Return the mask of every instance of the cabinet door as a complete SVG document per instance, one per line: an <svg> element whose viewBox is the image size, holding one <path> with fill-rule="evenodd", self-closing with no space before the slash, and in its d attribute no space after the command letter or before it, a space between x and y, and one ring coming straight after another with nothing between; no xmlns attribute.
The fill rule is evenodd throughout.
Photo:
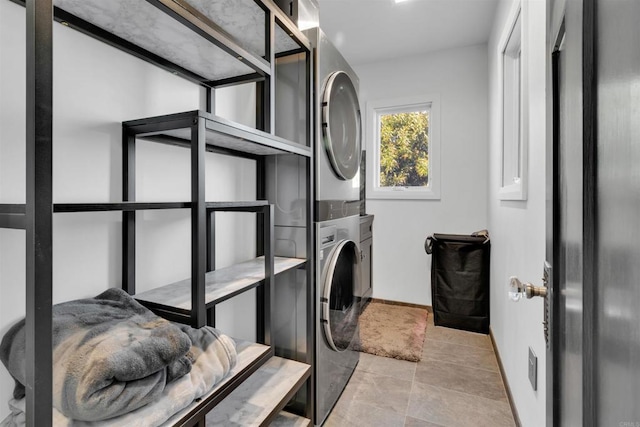
<svg viewBox="0 0 640 427"><path fill-rule="evenodd" d="M372 259L371 255L372 251L372 239L370 238L361 242L361 284L360 291L358 295L360 297L368 297L371 295L372 287L371 277L372 265Z"/></svg>

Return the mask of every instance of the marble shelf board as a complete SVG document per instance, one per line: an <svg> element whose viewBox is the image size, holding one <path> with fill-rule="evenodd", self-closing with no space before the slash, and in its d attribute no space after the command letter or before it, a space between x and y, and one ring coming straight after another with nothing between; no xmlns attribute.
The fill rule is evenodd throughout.
<svg viewBox="0 0 640 427"><path fill-rule="evenodd" d="M307 427L311 425L311 420L291 413L285 411L281 411L272 422L270 425L272 427Z"/></svg>
<svg viewBox="0 0 640 427"><path fill-rule="evenodd" d="M250 74L255 71L248 66L153 5L145 1L129 0L55 0L54 5L102 29L212 81ZM200 14L233 37L238 45L256 57L263 57L265 50L265 11L252 0L188 0L187 3ZM276 54L296 49L300 47L280 26L276 25L274 45Z"/></svg>
<svg viewBox="0 0 640 427"><path fill-rule="evenodd" d="M207 273L205 287L205 304L212 304L223 299L228 295L237 293L251 288L265 278L264 257L259 257L251 260ZM137 300L187 311L191 311L191 278L134 295ZM307 259L294 258L274 257L274 275L300 266L305 263Z"/></svg>
<svg viewBox="0 0 640 427"><path fill-rule="evenodd" d="M155 142L187 147L191 146L193 134L190 123L194 120L205 120L205 131L204 135L207 147L217 147L247 153L256 156L264 156L282 154L294 154L307 157L311 156L311 147L297 141L289 140L225 118L200 110L196 110L173 114L130 120L123 123L136 134L138 138Z"/></svg>
<svg viewBox="0 0 640 427"><path fill-rule="evenodd" d="M264 156L290 153L307 156L310 156L310 148L297 143L275 138L265 133L263 138L256 136L258 132L254 130L243 137L239 137L235 135L231 135L207 129L206 140L208 145L249 153L258 156ZM191 137L191 133L190 129L177 129L164 132L161 134L190 143ZM153 136L148 138L153 140Z"/></svg>
<svg viewBox="0 0 640 427"><path fill-rule="evenodd" d="M240 42L244 48L259 56L265 56L265 12L258 6L254 0L185 0L189 4ZM274 45L276 54L296 49L300 47L280 26L276 24Z"/></svg>
<svg viewBox="0 0 640 427"><path fill-rule="evenodd" d="M235 340L237 353L237 361L236 365L222 381L215 385L215 387L200 399L199 402L194 402L181 411L176 414L163 424L164 427L172 426L179 422L184 417L196 408L206 402L226 388L231 381L247 369L250 365L270 351L270 347L265 345L239 340Z"/></svg>
<svg viewBox="0 0 640 427"><path fill-rule="evenodd" d="M206 419L206 426L259 426L280 410L287 402L287 396L301 386L310 373L311 367L306 364L291 360L278 357L272 357L253 374L207 414Z"/></svg>

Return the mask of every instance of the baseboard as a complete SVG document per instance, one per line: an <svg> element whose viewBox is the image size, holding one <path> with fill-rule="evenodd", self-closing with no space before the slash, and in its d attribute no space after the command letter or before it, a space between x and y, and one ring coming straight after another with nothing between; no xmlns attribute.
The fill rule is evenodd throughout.
<svg viewBox="0 0 640 427"><path fill-rule="evenodd" d="M493 333L491 326L489 328L489 334L494 352L497 360L500 372L503 382L507 396L514 418L517 427L521 427L522 425L516 408L511 390L507 380L506 374L504 368Z"/></svg>
<svg viewBox="0 0 640 427"><path fill-rule="evenodd" d="M429 313L433 313L433 311L432 306L409 303L397 301L388 300L372 298L370 302L374 302L384 304L403 306L418 308L426 309Z"/></svg>

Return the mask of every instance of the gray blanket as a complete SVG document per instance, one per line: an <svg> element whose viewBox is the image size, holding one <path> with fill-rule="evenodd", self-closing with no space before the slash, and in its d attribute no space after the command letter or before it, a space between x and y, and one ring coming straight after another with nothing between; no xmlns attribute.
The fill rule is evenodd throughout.
<svg viewBox="0 0 640 427"><path fill-rule="evenodd" d="M192 365L200 355L215 344L217 358L222 358L216 377L217 382L234 366L236 356L233 342L227 337L221 342L219 334L212 328L193 329L187 326L173 324L155 315L138 303L123 290L112 288L94 298L67 302L53 306L53 407L69 419L92 421L104 420L134 411L158 399L172 382L190 372ZM17 399L24 397L25 371L25 341L24 320L9 329L0 346L0 358L16 382L13 396Z"/></svg>

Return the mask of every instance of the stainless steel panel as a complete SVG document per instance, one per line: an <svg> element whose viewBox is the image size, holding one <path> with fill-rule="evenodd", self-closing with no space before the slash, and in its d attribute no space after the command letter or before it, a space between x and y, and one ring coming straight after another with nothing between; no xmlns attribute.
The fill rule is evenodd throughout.
<svg viewBox="0 0 640 427"><path fill-rule="evenodd" d="M314 338L307 336L307 331L310 326L306 323L308 318L307 309L308 290L306 269L296 269L276 276L276 284L273 288L274 292L272 330L276 355L304 362L309 362L307 352L309 340ZM278 256L301 258L307 258L306 227L274 226L274 253ZM291 401L294 407L304 407L307 400L306 389L302 388Z"/></svg>
<svg viewBox="0 0 640 427"><path fill-rule="evenodd" d="M274 316L274 331L277 353L301 361L305 360L300 356L305 354L307 342L306 331L306 299L307 289L305 269L297 269L277 276L275 289ZM274 251L276 256L307 258L306 229L299 227L275 226L274 231L275 246Z"/></svg>
<svg viewBox="0 0 640 427"><path fill-rule="evenodd" d="M363 150L361 154L360 167L360 183L359 187L360 209L360 215L362 216L366 215L366 151L363 143Z"/></svg>
<svg viewBox="0 0 640 427"><path fill-rule="evenodd" d="M276 59L276 63L275 126L275 134L280 137L307 146L311 146L308 140L306 115L308 105L307 95L306 54L297 54Z"/></svg>
<svg viewBox="0 0 640 427"><path fill-rule="evenodd" d="M559 301L560 310L559 315L560 346L558 363L560 375L560 424L569 426L582 425L583 379L583 342L582 338L583 292L582 262L583 256L583 184L582 180L583 166L582 73L582 2L567 2L565 17L566 32L564 44L560 54L559 67L559 133L559 181L560 219L558 235L560 240L558 257Z"/></svg>
<svg viewBox="0 0 640 427"><path fill-rule="evenodd" d="M358 215L361 209L361 200L320 200L315 202L315 218L316 222L323 222Z"/></svg>
<svg viewBox="0 0 640 427"><path fill-rule="evenodd" d="M304 29L318 26L319 22L319 7L316 0L275 0L275 2L291 19L300 29Z"/></svg>
<svg viewBox="0 0 640 427"><path fill-rule="evenodd" d="M305 269L296 269L281 274L276 278L275 295L274 299L276 308L273 312L273 330L275 347L277 355L303 362L306 361L307 340L306 333L306 300L307 296L306 273Z"/></svg>
<svg viewBox="0 0 640 427"><path fill-rule="evenodd" d="M360 217L360 229L361 241L372 237L372 231L373 225L374 215L365 215Z"/></svg>
<svg viewBox="0 0 640 427"><path fill-rule="evenodd" d="M307 198L306 194L308 175L306 159L295 155L268 156L265 160L266 197L274 206L274 225L279 226L305 227L307 211Z"/></svg>
<svg viewBox="0 0 640 427"><path fill-rule="evenodd" d="M276 256L299 258L307 258L306 229L301 227L279 226L275 226L274 231L275 245L274 252Z"/></svg>
<svg viewBox="0 0 640 427"><path fill-rule="evenodd" d="M307 349L308 340L312 338L307 336L307 274L305 269L295 269L277 276L274 288L274 300L272 312L272 326L273 342L276 355L309 364ZM292 399L289 403L293 407L303 408L307 401L306 387L303 387Z"/></svg>
<svg viewBox="0 0 640 427"><path fill-rule="evenodd" d="M598 300L596 337L597 349L598 418L596 425L607 426L639 425L640 421L640 289L640 228L637 223L640 216L640 85L640 27L637 22L640 15L640 4L637 0L599 1L597 2L598 26L598 181L597 198L599 206L598 215Z"/></svg>

